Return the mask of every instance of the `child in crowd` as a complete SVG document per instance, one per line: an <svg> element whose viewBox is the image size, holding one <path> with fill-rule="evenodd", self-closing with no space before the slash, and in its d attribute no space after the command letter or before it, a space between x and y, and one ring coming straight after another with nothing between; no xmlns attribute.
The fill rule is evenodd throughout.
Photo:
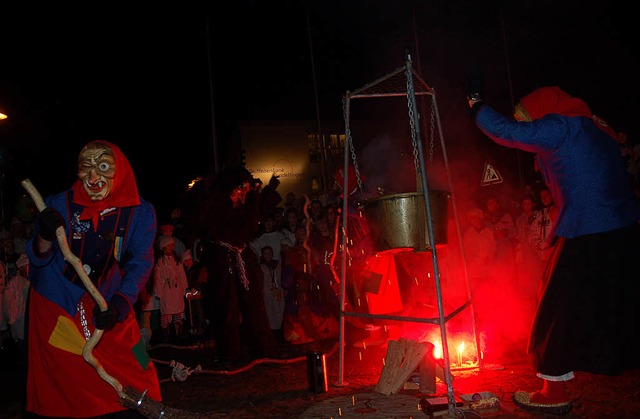
<svg viewBox="0 0 640 419"><path fill-rule="evenodd" d="M206 270L201 269L200 263L195 261L193 257L190 248L183 253L182 260L187 278L189 290L186 295L188 307L188 318L190 326L190 333L194 335L203 335L206 330L206 321L204 315L202 293L203 284L206 279Z"/></svg>
<svg viewBox="0 0 640 419"><path fill-rule="evenodd" d="M160 300L160 310L161 314L160 325L165 340L170 340L172 335L176 337L182 336L185 317L185 304L184 300L188 285L186 274L181 258L175 253L175 241L173 237L167 236L161 236L158 242L160 253L155 262L153 275L154 285L153 290ZM173 330L170 330L170 325L173 325Z"/></svg>
<svg viewBox="0 0 640 419"><path fill-rule="evenodd" d="M285 306L284 293L281 282L281 266L279 261L274 258L274 253L272 247L267 245L261 248L260 265L262 269L264 280L264 300L267 313L272 331L277 335L282 333L283 318Z"/></svg>
<svg viewBox="0 0 640 419"><path fill-rule="evenodd" d="M17 345L21 345L24 340L25 309L30 283L28 279L29 269L29 259L25 254L21 254L16 263L18 271L8 282L4 291L3 301L8 324L10 328L12 338Z"/></svg>

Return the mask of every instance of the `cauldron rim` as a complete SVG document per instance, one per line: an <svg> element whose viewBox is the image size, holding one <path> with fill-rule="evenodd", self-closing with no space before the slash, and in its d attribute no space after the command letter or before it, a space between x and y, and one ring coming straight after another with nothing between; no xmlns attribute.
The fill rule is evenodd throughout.
<svg viewBox="0 0 640 419"><path fill-rule="evenodd" d="M368 203L377 201L386 200L392 198L399 198L412 197L420 195L420 196L424 195L424 192L408 192L393 194L382 195L374 198L370 198L364 201L365 206ZM444 193L448 194L448 191L444 190L430 190L429 193Z"/></svg>

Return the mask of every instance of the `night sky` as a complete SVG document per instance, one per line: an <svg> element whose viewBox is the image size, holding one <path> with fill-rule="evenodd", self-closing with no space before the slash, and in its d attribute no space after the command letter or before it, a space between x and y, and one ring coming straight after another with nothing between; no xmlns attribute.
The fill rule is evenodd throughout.
<svg viewBox="0 0 640 419"><path fill-rule="evenodd" d="M171 8L140 11L112 10L83 10L19 13L4 10L0 17L0 105L11 118L0 125L4 187L10 197L20 176L29 176L44 194L61 191L74 181L76 152L86 141L100 137L117 143L128 156L137 174L141 194L164 210L175 203L188 180L212 167L212 120L219 151L227 148L238 121L257 119L293 120L300 119L342 119L342 96L404 65L406 49L424 80L436 89L444 129L453 149L476 150L489 154L494 150L468 122L463 79L468 67L478 65L486 75L486 101L509 113L514 100L540 85L556 84L585 99L594 111L635 140L640 134L634 124L638 110L638 47L631 32L633 14L618 2L552 1L487 2L469 1L253 1L243 0L234 2L217 2L206 9Z"/></svg>

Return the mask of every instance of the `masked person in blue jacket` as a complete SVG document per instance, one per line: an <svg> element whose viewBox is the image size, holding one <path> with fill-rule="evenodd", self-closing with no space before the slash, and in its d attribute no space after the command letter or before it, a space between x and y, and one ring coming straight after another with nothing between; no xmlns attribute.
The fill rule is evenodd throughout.
<svg viewBox="0 0 640 419"><path fill-rule="evenodd" d="M507 117L483 103L480 92L468 91L468 100L477 126L495 143L534 154L537 165L559 211L551 236L553 251L542 279L542 289L529 340L528 352L532 355L534 370L543 381L542 389L534 392L517 391L512 399L521 408L559 414L568 413L572 407L566 382L574 378L575 371L607 375L617 375L640 366L640 359L635 352L640 342L640 306L637 302L640 297L640 284L636 261L640 253L640 207L630 187L613 129L592 113L585 102L554 86L539 88L522 98L515 108L514 118Z"/></svg>
<svg viewBox="0 0 640 419"><path fill-rule="evenodd" d="M26 250L31 266L29 278L31 283L28 307L27 343L28 350L25 417L72 417L77 418L100 417L106 418L127 417L134 412L121 405L118 393L83 357L83 349L91 337L101 328L104 333L92 353L107 373L125 387L129 387L157 401L161 401L160 385L154 365L146 351L133 308L142 289L150 277L153 265L153 244L157 230L156 213L152 204L139 196L135 176L128 160L116 145L105 141L91 141L83 147L78 155L77 179L69 189L45 198L46 209L38 214L35 236L27 242ZM55 235L58 228L63 228L70 250L80 258L87 276L109 305L102 311L71 264L65 259Z"/></svg>

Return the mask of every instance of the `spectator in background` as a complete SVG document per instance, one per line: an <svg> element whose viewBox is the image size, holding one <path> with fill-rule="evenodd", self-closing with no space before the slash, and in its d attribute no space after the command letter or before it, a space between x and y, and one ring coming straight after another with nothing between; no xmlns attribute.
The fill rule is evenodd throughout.
<svg viewBox="0 0 640 419"><path fill-rule="evenodd" d="M171 219L170 223L174 226L174 228L172 236L181 240L186 245L188 241L188 237L186 237L186 232L182 212L180 208L175 208L170 212Z"/></svg>
<svg viewBox="0 0 640 419"><path fill-rule="evenodd" d="M256 256L260 257L262 248L266 246L270 246L273 252L273 259L280 261L282 257L282 243L286 241L286 238L284 234L281 230L276 228L276 222L273 214L268 214L261 225L260 234L250 242L251 249L255 252Z"/></svg>
<svg viewBox="0 0 640 419"><path fill-rule="evenodd" d="M511 321L510 317L514 314L513 305L505 303L509 301L515 302L514 296L519 294L516 290L517 280L515 247L516 233L515 223L511 214L503 203L507 200L500 200L494 196L489 196L485 202L485 220L493 231L496 246L490 276L490 288L484 290L488 292L476 300L482 299L484 303L493 304L492 308L486 307L484 314L487 318L486 326L490 331L489 344L499 341L503 342L498 346L488 347L483 350L485 357L485 362L492 360L499 361L506 347L519 340L517 336L517 330L525 329L516 327L515 321ZM521 314L520 318L521 322L525 316Z"/></svg>
<svg viewBox="0 0 640 419"><path fill-rule="evenodd" d="M17 268L16 262L19 256L15 251L14 242L12 238L8 235L5 239L4 244L4 254L1 256L5 266L5 274L7 278L9 278L16 274L18 269Z"/></svg>
<svg viewBox="0 0 640 419"><path fill-rule="evenodd" d="M284 340L282 332L283 318L285 306L284 291L282 285L282 267L279 260L274 259L274 252L270 245L266 245L261 248L260 263L264 279L264 286L263 290L264 296L264 302L271 329L278 340Z"/></svg>
<svg viewBox="0 0 640 419"><path fill-rule="evenodd" d="M323 204L319 199L315 199L310 202L309 206L309 210L310 222L313 225L320 218L326 217L326 213L325 213Z"/></svg>
<svg viewBox="0 0 640 419"><path fill-rule="evenodd" d="M539 256L534 241L534 232L536 228L536 223L540 217L539 211L535 210L533 198L526 194L521 200L521 212L517 217L515 222L517 234L516 235L516 262L519 287L525 295L529 295L532 288L535 292L540 281L544 265Z"/></svg>
<svg viewBox="0 0 640 419"><path fill-rule="evenodd" d="M489 280L493 267L497 245L493 231L486 223L484 213L482 209L475 207L468 211L467 216L468 226L465 230L463 236L463 243L470 276L474 282L483 283Z"/></svg>
<svg viewBox="0 0 640 419"><path fill-rule="evenodd" d="M17 346L20 347L24 341L25 312L26 304L30 283L28 279L29 273L29 258L23 253L16 262L18 271L8 282L4 291L4 307L6 314L7 322L10 328L12 337Z"/></svg>
<svg viewBox="0 0 640 419"><path fill-rule="evenodd" d="M166 341L174 340L183 336L185 316L185 295L189 288L185 270L181 259L175 249L175 238L168 236L160 236L158 243L161 252L156 259L153 271L154 288L154 294L159 297L161 318L160 316L160 325L162 336Z"/></svg>
<svg viewBox="0 0 640 419"><path fill-rule="evenodd" d="M296 235L295 233L298 228L302 226L300 212L294 206L285 210L284 219L284 224L280 230L283 234L282 249L284 255L296 244ZM286 264L286 260L282 260L284 261L283 265ZM286 259L286 257L282 258Z"/></svg>
<svg viewBox="0 0 640 419"><path fill-rule="evenodd" d="M175 226L170 223L166 223L159 226L159 234L156 240L156 250L161 251L159 244L162 237L170 237L174 239L174 250L180 259L181 259L186 249L184 242L174 234L175 230Z"/></svg>
<svg viewBox="0 0 640 419"><path fill-rule="evenodd" d="M327 204L324 208L328 222L329 227L330 229L335 231L336 225L339 225L338 214L338 212L335 204Z"/></svg>
<svg viewBox="0 0 640 419"><path fill-rule="evenodd" d="M305 245L306 236L307 232L305 227L299 226L295 232L295 245L289 249L282 267L282 287L285 291L285 316L290 313L296 314L298 309L296 279L296 275L305 274L309 275L310 250Z"/></svg>
<svg viewBox="0 0 640 419"><path fill-rule="evenodd" d="M274 224L275 222L274 228L277 230L281 230L285 223L284 213L284 209L280 207L276 207L273 212L272 214L274 219Z"/></svg>
<svg viewBox="0 0 640 419"><path fill-rule="evenodd" d="M487 224L483 210L477 207L473 207L468 211L467 216L468 225L463 234L463 243L469 275L470 287L473 292L474 306L476 311L481 350L487 358L497 357L501 355L498 339L488 339L495 320L493 305L495 301L494 295L497 291L493 278L496 251L497 245L493 229Z"/></svg>
<svg viewBox="0 0 640 419"><path fill-rule="evenodd" d="M516 236L516 230L512 215L504 208L499 199L493 196L489 196L485 202L485 220L490 228L493 230L496 244L496 250L493 264L495 272L492 274L494 279L503 278L505 286L511 285L515 278L515 257L514 240Z"/></svg>
<svg viewBox="0 0 640 419"><path fill-rule="evenodd" d="M204 315L202 290L205 282L206 284L206 271L201 266L199 262L194 260L189 249L183 255L182 260L186 274L189 290L186 295L188 307L187 312L191 335L205 335L207 323Z"/></svg>
<svg viewBox="0 0 640 419"><path fill-rule="evenodd" d="M517 292L513 295L521 301L522 311L521 322L527 326L530 324L530 314L532 314L535 308L538 289L541 283L544 266L544 261L539 256L533 242L533 234L535 222L539 216L539 212L534 209L534 201L531 196L525 195L521 200L520 209L520 213L516 218L515 223L517 232L515 242L515 259L517 282L516 280Z"/></svg>
<svg viewBox="0 0 640 419"><path fill-rule="evenodd" d="M289 192L285 195L285 199L282 205L286 213L287 209L294 208L300 211L300 204L294 192Z"/></svg>
<svg viewBox="0 0 640 419"><path fill-rule="evenodd" d="M11 218L10 236L13 240L14 248L16 253L21 254L25 253L25 247L27 240L33 236L35 216L37 212L32 199L27 195L22 195L17 201L14 207L15 215Z"/></svg>
<svg viewBox="0 0 640 419"><path fill-rule="evenodd" d="M5 264L0 260L0 348L2 348L6 336L9 332L9 327L7 321L6 310L4 307L4 298L3 298L6 286L6 280L7 276Z"/></svg>

